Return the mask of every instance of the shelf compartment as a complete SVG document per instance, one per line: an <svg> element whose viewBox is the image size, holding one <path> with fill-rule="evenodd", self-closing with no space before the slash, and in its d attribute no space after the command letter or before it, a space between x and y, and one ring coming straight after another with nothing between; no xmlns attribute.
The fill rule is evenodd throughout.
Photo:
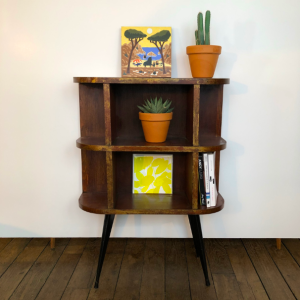
<svg viewBox="0 0 300 300"><path fill-rule="evenodd" d="M201 205L199 209L192 209L184 195L175 194L171 195L159 195L153 194L141 195L125 193L126 194L118 194L115 209L107 209L107 193L83 193L79 199L79 204L80 208L87 212L99 214L160 214L183 215L194 214L192 215L211 214L220 211L224 208L224 198L219 193L217 200L217 206L208 208Z"/></svg>
<svg viewBox="0 0 300 300"><path fill-rule="evenodd" d="M198 153L171 152L167 152L173 155L173 194L176 195L183 195L189 204L190 208L195 207L195 200L196 202L199 194L195 194L195 189L197 193L198 180L193 168L196 166L195 158ZM118 205L120 206L120 199L117 195L132 195L133 173L133 154L139 152L112 152L113 178L112 187L114 198L114 207L116 207L118 200ZM151 150L147 152L151 155Z"/></svg>
<svg viewBox="0 0 300 300"><path fill-rule="evenodd" d="M85 84L80 84L79 87L80 112L80 122L81 136L100 137L104 138L105 136L104 108L104 103L103 84L97 84L93 85Z"/></svg>
<svg viewBox="0 0 300 300"><path fill-rule="evenodd" d="M168 99L172 101L172 107L174 107L173 118L170 124L168 135L174 138L183 139L187 140L186 145L193 146L193 115L194 85L152 85L138 84L133 86L129 84L110 84L110 98L111 120L111 137L112 145L116 145L118 143L118 139L143 139L144 137L142 126L138 116L140 111L137 106L143 104L146 99L157 97L161 97L165 100Z"/></svg>
<svg viewBox="0 0 300 300"><path fill-rule="evenodd" d="M82 137L76 140L76 146L81 149L95 151L110 151L131 152L135 151L140 152L211 152L218 151L222 150L226 148L226 142L223 138L216 136L200 136L199 141L199 146L188 146L189 142L183 138L178 138L168 137L165 143L149 143L145 141L144 137L132 139L133 138L117 138L115 141L115 145L109 146L105 145L105 141L104 137Z"/></svg>
<svg viewBox="0 0 300 300"><path fill-rule="evenodd" d="M82 164L82 184L83 192L107 192L107 181L106 158L106 152L98 152L82 150L81 152Z"/></svg>

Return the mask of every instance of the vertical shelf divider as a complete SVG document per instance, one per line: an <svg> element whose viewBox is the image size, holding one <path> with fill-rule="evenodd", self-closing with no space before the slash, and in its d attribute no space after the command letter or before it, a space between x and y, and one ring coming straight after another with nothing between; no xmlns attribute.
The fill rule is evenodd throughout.
<svg viewBox="0 0 300 300"><path fill-rule="evenodd" d="M192 164L193 168L192 173L193 180L192 187L192 209L197 209L199 208L198 203L198 162L199 156L198 152L193 152L192 155Z"/></svg>
<svg viewBox="0 0 300 300"><path fill-rule="evenodd" d="M110 84L103 83L104 99L104 113L105 123L105 144L107 145L111 145L112 141L111 132L111 113L110 94Z"/></svg>
<svg viewBox="0 0 300 300"><path fill-rule="evenodd" d="M115 196L114 177L113 155L112 151L107 151L106 154L106 163L107 181L107 191L108 205L108 209L113 209L114 207Z"/></svg>
<svg viewBox="0 0 300 300"><path fill-rule="evenodd" d="M199 144L199 118L200 100L200 85L194 85L193 105L193 146L198 146Z"/></svg>
<svg viewBox="0 0 300 300"><path fill-rule="evenodd" d="M223 96L223 85L218 86L219 90L217 102L217 111L216 130L216 134L217 136L221 136L222 120L222 116ZM219 182L220 162L220 151L216 151L215 158L215 169L216 185L218 192L219 190Z"/></svg>

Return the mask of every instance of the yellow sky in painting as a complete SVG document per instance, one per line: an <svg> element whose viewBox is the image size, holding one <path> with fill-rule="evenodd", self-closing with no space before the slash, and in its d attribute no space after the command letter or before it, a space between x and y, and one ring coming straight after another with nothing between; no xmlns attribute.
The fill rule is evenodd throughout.
<svg viewBox="0 0 300 300"><path fill-rule="evenodd" d="M162 30L168 30L171 32L171 36L168 40L167 43L171 43L172 39L172 36L171 27L137 27L131 26L133 27L122 27L121 30L121 42L122 46L124 43L129 43L129 40L124 36L124 32L128 29L135 29L141 31L147 35L139 44L141 44L142 47L154 47L156 46L147 39L147 38ZM150 33L146 32L150 29L152 30L152 33Z"/></svg>

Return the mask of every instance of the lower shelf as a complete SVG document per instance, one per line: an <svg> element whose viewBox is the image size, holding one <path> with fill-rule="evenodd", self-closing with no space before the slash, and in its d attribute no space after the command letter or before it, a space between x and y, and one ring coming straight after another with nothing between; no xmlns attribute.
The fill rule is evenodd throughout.
<svg viewBox="0 0 300 300"><path fill-rule="evenodd" d="M217 200L217 206L208 208L206 206L202 206L198 209L192 209L190 203L185 195L174 194L170 195L154 194L131 194L129 193L119 194L116 199L115 208L111 209L107 207L107 193L83 193L79 199L79 205L82 210L93 213L100 214L163 214L182 215L197 214L195 215L216 213L224 208L224 198L219 193Z"/></svg>

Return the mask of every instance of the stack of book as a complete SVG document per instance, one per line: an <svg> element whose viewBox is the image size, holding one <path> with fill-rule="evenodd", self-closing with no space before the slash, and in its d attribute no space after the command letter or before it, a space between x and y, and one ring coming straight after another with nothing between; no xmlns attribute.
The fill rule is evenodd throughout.
<svg viewBox="0 0 300 300"><path fill-rule="evenodd" d="M217 191L215 179L215 164L214 153L199 153L199 204L209 207L216 206L218 192Z"/></svg>

